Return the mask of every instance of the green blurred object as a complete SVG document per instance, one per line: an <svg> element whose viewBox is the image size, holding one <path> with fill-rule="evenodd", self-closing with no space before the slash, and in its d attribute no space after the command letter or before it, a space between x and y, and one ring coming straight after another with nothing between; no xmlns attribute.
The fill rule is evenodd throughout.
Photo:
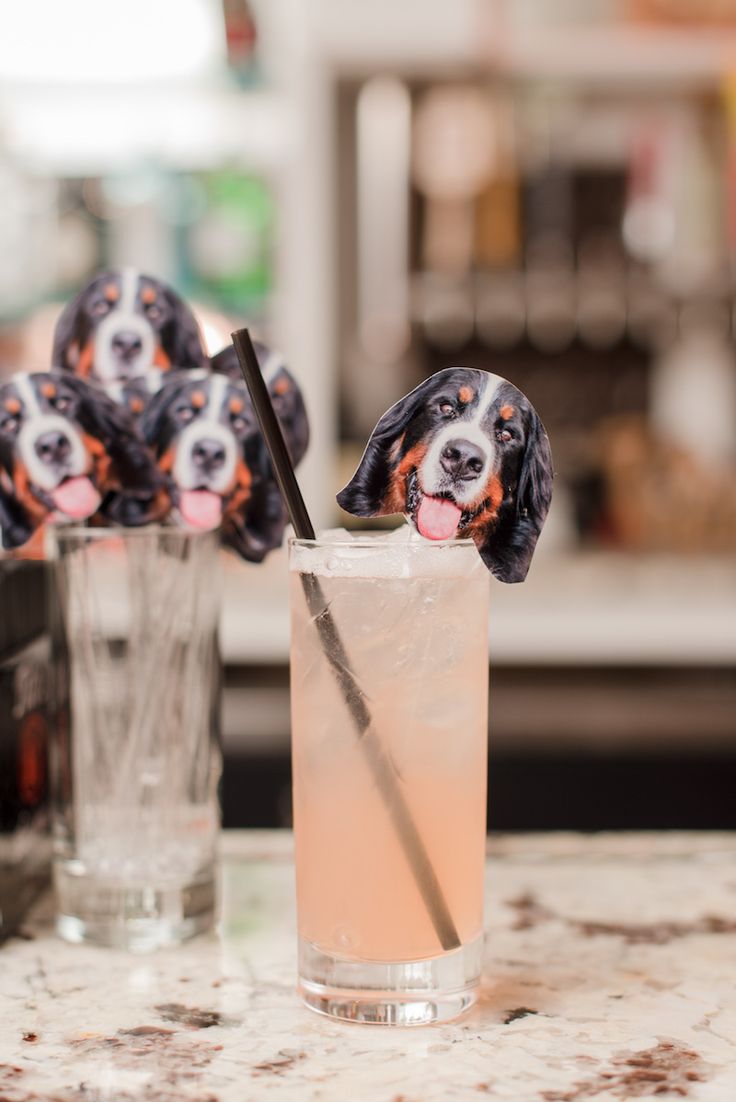
<svg viewBox="0 0 736 1102"><path fill-rule="evenodd" d="M273 286L273 237L275 217L275 204L270 188L260 179L232 171L224 171L207 174L199 178L204 192L204 204L199 218L185 230L185 280L190 294L213 301L220 308L256 316L260 314Z"/></svg>

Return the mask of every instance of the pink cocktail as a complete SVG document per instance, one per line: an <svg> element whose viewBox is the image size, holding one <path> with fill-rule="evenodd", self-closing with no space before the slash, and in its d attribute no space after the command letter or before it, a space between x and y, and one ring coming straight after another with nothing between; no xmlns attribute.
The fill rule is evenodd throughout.
<svg viewBox="0 0 736 1102"><path fill-rule="evenodd" d="M313 541L291 541L292 646L292 739L301 993L310 1005L329 1014L366 1021L417 1023L453 1016L474 1001L480 972L483 920L483 871L486 813L489 575L471 542L432 542L399 534L348 539L344 534ZM359 733L334 666L319 635L304 583L317 578L322 599L340 636L351 673L370 713L370 728ZM406 834L391 809L399 799L421 843L437 885L428 902ZM437 922L435 896L440 896L452 933L449 938ZM385 772L376 772L374 755L378 754Z"/></svg>

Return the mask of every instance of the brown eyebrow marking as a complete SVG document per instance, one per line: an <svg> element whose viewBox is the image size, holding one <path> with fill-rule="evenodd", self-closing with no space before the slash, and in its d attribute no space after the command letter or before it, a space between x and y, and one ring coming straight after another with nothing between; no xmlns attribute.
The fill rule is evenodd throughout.
<svg viewBox="0 0 736 1102"><path fill-rule="evenodd" d="M104 296L108 301L113 302L117 301L119 297L119 290L115 283L110 282L104 286L103 291Z"/></svg>
<svg viewBox="0 0 736 1102"><path fill-rule="evenodd" d="M231 413L238 413L242 412L243 408L243 400L237 397L233 397L230 401L229 406Z"/></svg>
<svg viewBox="0 0 736 1102"><path fill-rule="evenodd" d="M502 419L507 420L511 419L514 415L516 411L514 407L510 405L506 405L500 408L500 415Z"/></svg>
<svg viewBox="0 0 736 1102"><path fill-rule="evenodd" d="M18 414L21 410L21 402L16 398L7 398L4 404L7 412L13 414Z"/></svg>
<svg viewBox="0 0 736 1102"><path fill-rule="evenodd" d="M155 302L157 295L155 289L149 286L143 289L141 293L141 299L144 304L151 304Z"/></svg>
<svg viewBox="0 0 736 1102"><path fill-rule="evenodd" d="M470 386L461 386L458 392L458 398L461 403L467 404L472 401L475 396L475 392Z"/></svg>
<svg viewBox="0 0 736 1102"><path fill-rule="evenodd" d="M50 399L56 396L56 386L52 383L46 383L42 385L41 390L42 395L47 398Z"/></svg>
<svg viewBox="0 0 736 1102"><path fill-rule="evenodd" d="M202 409L206 403L206 396L201 390L195 390L191 396L191 404L196 409Z"/></svg>
<svg viewBox="0 0 736 1102"><path fill-rule="evenodd" d="M290 388L289 380L285 378L280 378L275 384L273 389L274 389L275 394L280 395L287 393Z"/></svg>

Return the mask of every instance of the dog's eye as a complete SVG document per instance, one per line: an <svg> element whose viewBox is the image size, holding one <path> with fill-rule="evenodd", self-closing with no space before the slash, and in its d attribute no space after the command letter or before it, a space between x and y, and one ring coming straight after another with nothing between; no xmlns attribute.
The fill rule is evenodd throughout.
<svg viewBox="0 0 736 1102"><path fill-rule="evenodd" d="M57 411L61 413L68 411L71 403L69 398L61 396L58 396L52 400L52 404Z"/></svg>
<svg viewBox="0 0 736 1102"><path fill-rule="evenodd" d="M176 411L176 415L181 422L188 423L194 418L194 411L191 407L188 406L182 407Z"/></svg>
<svg viewBox="0 0 736 1102"><path fill-rule="evenodd" d="M109 312L111 304L106 299L100 299L91 304L90 312L93 316L100 317Z"/></svg>
<svg viewBox="0 0 736 1102"><path fill-rule="evenodd" d="M511 441L513 438L513 433L506 428L500 430L496 433L497 439L505 443Z"/></svg>
<svg viewBox="0 0 736 1102"><path fill-rule="evenodd" d="M160 319L162 315L162 311L160 307L153 302L145 307L147 317L151 320L155 321Z"/></svg>
<svg viewBox="0 0 736 1102"><path fill-rule="evenodd" d="M236 432L240 432L244 431L247 427L247 423L244 418L239 416L232 417L231 423L232 429Z"/></svg>
<svg viewBox="0 0 736 1102"><path fill-rule="evenodd" d="M10 417L1 422L0 423L0 429L5 432L9 433L13 433L19 428L19 421L17 417Z"/></svg>
<svg viewBox="0 0 736 1102"><path fill-rule="evenodd" d="M442 415L446 417L453 417L457 414L455 408L451 402L442 399L439 404L439 409Z"/></svg>

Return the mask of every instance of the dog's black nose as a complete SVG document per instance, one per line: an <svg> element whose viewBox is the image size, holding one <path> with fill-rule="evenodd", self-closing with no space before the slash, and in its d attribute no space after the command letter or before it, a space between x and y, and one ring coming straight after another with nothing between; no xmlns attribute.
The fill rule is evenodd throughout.
<svg viewBox="0 0 736 1102"><path fill-rule="evenodd" d="M38 457L44 462L50 464L60 464L68 458L71 452L71 442L65 434L59 431L49 431L39 436L34 445L34 449Z"/></svg>
<svg viewBox="0 0 736 1102"><path fill-rule="evenodd" d="M129 331L119 331L113 337L111 342L113 351L124 361L128 361L132 359L140 353L142 349L142 342L140 337L135 332Z"/></svg>
<svg viewBox="0 0 736 1102"><path fill-rule="evenodd" d="M224 465L226 457L225 448L219 441L208 439L200 439L194 445L192 451L192 459L195 466L207 473L212 473Z"/></svg>
<svg viewBox="0 0 736 1102"><path fill-rule="evenodd" d="M486 456L481 447L467 440L459 439L451 439L443 448L440 457L441 467L456 480L471 481L479 476L484 467Z"/></svg>

